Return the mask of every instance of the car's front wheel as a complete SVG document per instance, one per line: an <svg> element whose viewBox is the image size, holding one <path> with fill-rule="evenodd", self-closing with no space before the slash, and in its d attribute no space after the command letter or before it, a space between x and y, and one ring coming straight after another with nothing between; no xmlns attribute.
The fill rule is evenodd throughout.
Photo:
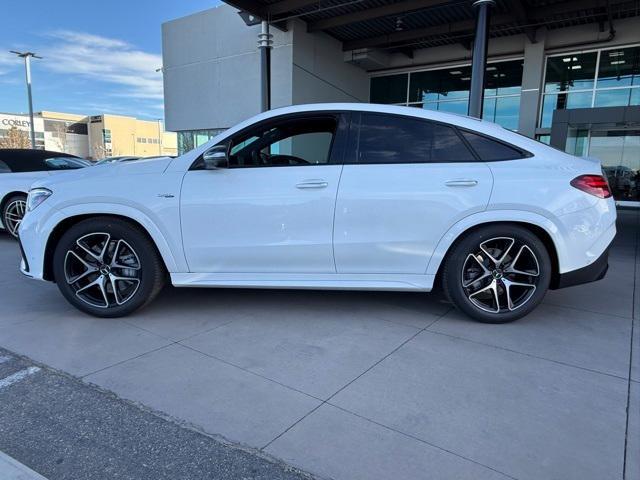
<svg viewBox="0 0 640 480"><path fill-rule="evenodd" d="M443 275L443 286L449 298L456 307L474 319L487 323L506 323L527 315L541 302L549 286L551 278L551 263L548 251L542 241L530 231L520 226L504 224L483 227L471 232L454 246L445 263Z"/></svg>
<svg viewBox="0 0 640 480"><path fill-rule="evenodd" d="M159 292L164 284L166 275L162 261L152 242L140 228L129 222L121 219L108 217L98 217L79 222L63 234L55 249L53 261L53 268L55 280L63 296L73 305L80 310L95 316L104 317L118 317L126 315L149 303Z"/></svg>
<svg viewBox="0 0 640 480"><path fill-rule="evenodd" d="M11 197L5 202L2 211L2 222L7 232L15 238L18 236L18 230L26 211L26 202L27 196L20 194Z"/></svg>

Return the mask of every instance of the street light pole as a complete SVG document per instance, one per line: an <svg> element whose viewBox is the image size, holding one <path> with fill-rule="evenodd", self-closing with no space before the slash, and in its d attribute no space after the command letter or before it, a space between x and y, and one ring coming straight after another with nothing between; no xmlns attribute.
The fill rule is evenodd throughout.
<svg viewBox="0 0 640 480"><path fill-rule="evenodd" d="M28 97L28 101L30 121L30 132L31 148L36 149L35 134L33 110L32 94L31 81L31 70L30 63L31 57L38 59L43 59L39 56L32 52L25 52L11 51L10 53L16 54L18 56L24 59L27 88Z"/></svg>
<svg viewBox="0 0 640 480"><path fill-rule="evenodd" d="M271 51L273 43L272 36L269 31L269 23L263 19L261 22L261 32L258 36L258 48L260 52L261 60L261 68L260 72L261 84L261 111L264 112L270 110L271 106Z"/></svg>

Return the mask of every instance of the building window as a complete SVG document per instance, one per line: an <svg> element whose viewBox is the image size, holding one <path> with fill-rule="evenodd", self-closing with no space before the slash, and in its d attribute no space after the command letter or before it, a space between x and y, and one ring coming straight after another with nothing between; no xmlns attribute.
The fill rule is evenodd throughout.
<svg viewBox="0 0 640 480"><path fill-rule="evenodd" d="M375 77L371 78L371 102L403 105L467 115L471 73L471 65L464 66ZM486 70L486 80L483 118L513 130L517 130L518 125L523 66L523 60L488 63Z"/></svg>
<svg viewBox="0 0 640 480"><path fill-rule="evenodd" d="M565 53L547 58L543 100L542 101L539 124L541 128L551 128L553 111L557 109L587 108L598 107L640 105L640 46L624 48L617 48L581 53Z"/></svg>
<svg viewBox="0 0 640 480"><path fill-rule="evenodd" d="M227 129L210 129L208 130L194 130L177 132L178 154L181 155L207 142L212 138L225 131Z"/></svg>
<svg viewBox="0 0 640 480"><path fill-rule="evenodd" d="M393 104L406 102L408 78L408 74L400 74L398 75L390 75L372 78L370 87L371 89L371 103Z"/></svg>
<svg viewBox="0 0 640 480"><path fill-rule="evenodd" d="M111 133L110 129L103 129L102 131L103 139L103 143L111 143Z"/></svg>

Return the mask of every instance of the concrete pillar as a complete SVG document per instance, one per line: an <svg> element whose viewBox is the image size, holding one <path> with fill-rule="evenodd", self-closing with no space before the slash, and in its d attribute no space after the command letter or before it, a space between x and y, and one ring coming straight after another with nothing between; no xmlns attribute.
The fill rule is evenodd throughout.
<svg viewBox="0 0 640 480"><path fill-rule="evenodd" d="M545 65L545 45L546 29L542 28L536 32L536 43L531 43L528 37L525 41L523 74L519 118L518 132L532 138L535 136L535 132L538 120L539 106L542 99L543 77Z"/></svg>

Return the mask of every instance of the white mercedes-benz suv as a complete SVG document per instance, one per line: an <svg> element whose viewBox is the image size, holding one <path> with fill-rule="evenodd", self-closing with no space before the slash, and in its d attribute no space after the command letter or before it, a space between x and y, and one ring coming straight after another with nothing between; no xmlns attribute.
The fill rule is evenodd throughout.
<svg viewBox="0 0 640 480"><path fill-rule="evenodd" d="M18 231L23 252L21 271L31 277L55 282L67 300L82 311L105 318L126 315L152 301L168 279L175 286L390 290L426 292L440 284L455 307L481 322L507 322L526 315L540 303L547 290L600 279L606 274L608 248L615 235L616 207L598 161L571 156L487 122L466 117L404 107L363 104L318 104L283 108L263 113L230 129L183 156L97 166L37 182L29 192L27 212Z"/></svg>

